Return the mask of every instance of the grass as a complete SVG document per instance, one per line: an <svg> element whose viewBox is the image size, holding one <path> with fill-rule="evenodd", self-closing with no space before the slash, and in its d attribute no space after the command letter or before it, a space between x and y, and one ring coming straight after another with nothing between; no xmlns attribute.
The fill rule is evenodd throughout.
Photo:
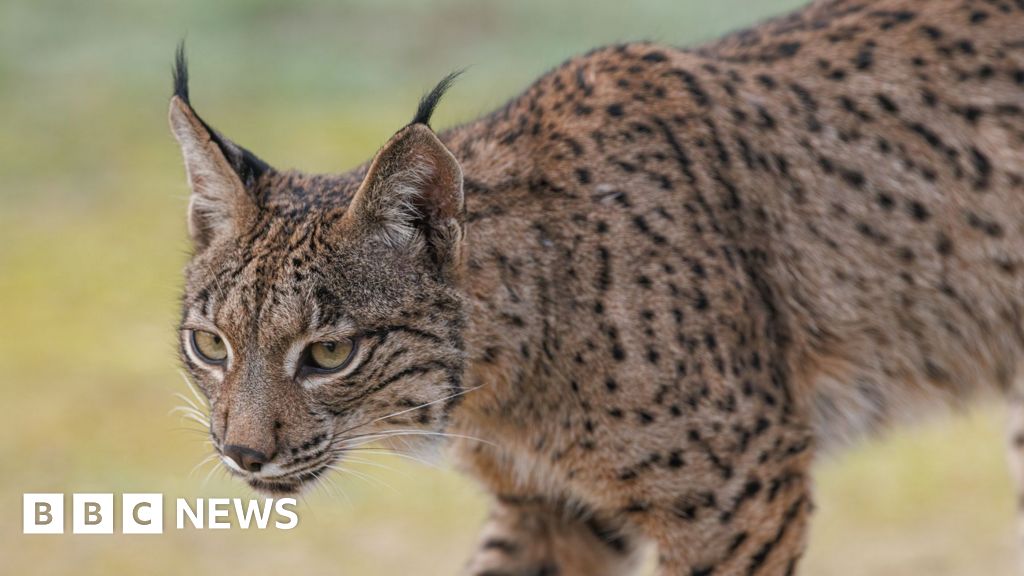
<svg viewBox="0 0 1024 576"><path fill-rule="evenodd" d="M485 498L471 482L450 472L384 459L394 471L359 467L395 489L338 475L335 485L307 496L297 530L283 531L172 531L161 536L22 536L18 524L22 492L161 491L171 497L248 496L246 488L215 473L205 484L206 468L188 473L206 454L205 438L168 413L184 386L177 371L173 340L181 269L186 257L184 214L187 196L178 152L166 128L169 66L174 45L186 31L193 63L193 100L208 120L276 165L318 171L340 171L365 159L411 115L418 94L452 68L471 67L438 112L438 126L468 120L499 104L558 61L597 45L628 39L655 39L684 45L798 5L796 0L691 2L477 1L244 1L14 0L0 4L0 107L6 112L0 145L0 401L5 408L7 433L0 436L0 515L0 557L7 573L62 574L259 572L370 574L453 574L462 563L485 512ZM999 409L987 409L898 433L884 443L869 444L819 466L818 516L804 573L830 575L1008 573L1013 561L1013 493L1004 470Z"/></svg>

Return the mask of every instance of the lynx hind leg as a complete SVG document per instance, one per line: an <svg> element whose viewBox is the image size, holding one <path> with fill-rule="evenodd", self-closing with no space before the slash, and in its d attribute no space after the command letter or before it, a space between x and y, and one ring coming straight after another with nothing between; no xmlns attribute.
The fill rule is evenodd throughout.
<svg viewBox="0 0 1024 576"><path fill-rule="evenodd" d="M502 497L495 505L481 535L479 546L467 565L465 575L471 576L625 576L634 573L639 563L639 553L634 542L618 531L616 527L595 518L579 514L535 500Z"/></svg>
<svg viewBox="0 0 1024 576"><path fill-rule="evenodd" d="M1024 576L1024 382L1018 382L1017 387L1009 394L1008 409L1008 459L1016 490L1018 513L1018 574Z"/></svg>

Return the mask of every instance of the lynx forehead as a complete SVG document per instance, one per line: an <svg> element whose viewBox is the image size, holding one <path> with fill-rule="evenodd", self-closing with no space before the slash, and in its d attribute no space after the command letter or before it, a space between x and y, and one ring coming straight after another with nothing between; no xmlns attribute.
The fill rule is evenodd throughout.
<svg viewBox="0 0 1024 576"><path fill-rule="evenodd" d="M921 406L964 403L987 389L1007 395L1018 427L1024 420L1019 377L1024 340L1024 3L1007 1L832 0L689 51L650 43L613 46L565 62L495 113L437 135L429 118L453 76L424 97L412 122L392 136L371 162L341 176L278 171L206 124L190 105L184 59L179 52L170 116L193 191L187 220L196 251L187 269L181 328L181 358L210 401L213 444L232 471L260 490L290 492L317 478L349 450L376 439L448 437L462 466L495 495L493 510L468 574L616 575L634 571L640 541L654 541L664 575L793 574L803 549L812 503L810 469L815 454L897 422Z"/></svg>

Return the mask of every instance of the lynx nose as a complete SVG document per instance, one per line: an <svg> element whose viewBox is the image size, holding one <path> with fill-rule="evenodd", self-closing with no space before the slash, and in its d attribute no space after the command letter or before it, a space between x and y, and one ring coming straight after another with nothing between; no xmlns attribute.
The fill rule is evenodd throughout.
<svg viewBox="0 0 1024 576"><path fill-rule="evenodd" d="M256 473L260 471L262 467L269 459L264 453L254 449L243 446L235 445L228 445L223 448L224 454L236 463L242 469L252 473Z"/></svg>

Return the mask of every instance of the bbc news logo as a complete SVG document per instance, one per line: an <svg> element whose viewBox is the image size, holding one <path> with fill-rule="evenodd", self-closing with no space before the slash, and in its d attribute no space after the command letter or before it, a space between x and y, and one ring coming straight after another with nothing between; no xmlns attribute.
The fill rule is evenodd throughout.
<svg viewBox="0 0 1024 576"><path fill-rule="evenodd" d="M274 529L289 530L298 526L298 515L294 509L298 502L293 498L246 500L235 498L199 498L192 502L184 498L177 498L174 505L176 529L181 530L189 526L196 529L228 529L233 528L232 515L240 528ZM164 495L159 493L123 493L120 500L120 531L124 534L161 534L164 530ZM71 528L73 534L113 534L115 516L114 493L73 493L71 500ZM23 493L23 534L63 534L65 530L65 495L61 493Z"/></svg>

